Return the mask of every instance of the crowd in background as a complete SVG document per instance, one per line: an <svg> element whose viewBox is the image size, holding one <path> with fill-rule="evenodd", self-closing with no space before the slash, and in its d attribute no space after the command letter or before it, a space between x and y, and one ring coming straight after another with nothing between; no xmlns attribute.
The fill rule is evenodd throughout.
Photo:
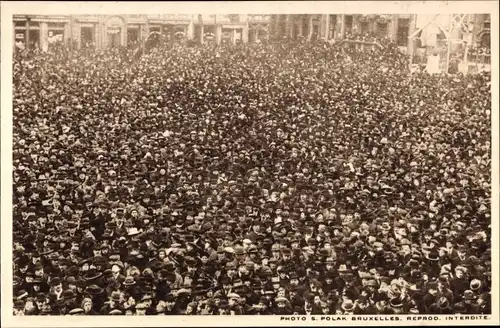
<svg viewBox="0 0 500 328"><path fill-rule="evenodd" d="M14 314L19 315L68 315L410 314L491 314L490 139L490 75L408 74L408 58L391 43L368 51L322 42L273 41L255 44L188 46L176 44L147 51L97 49L16 55L14 60L13 167Z"/></svg>

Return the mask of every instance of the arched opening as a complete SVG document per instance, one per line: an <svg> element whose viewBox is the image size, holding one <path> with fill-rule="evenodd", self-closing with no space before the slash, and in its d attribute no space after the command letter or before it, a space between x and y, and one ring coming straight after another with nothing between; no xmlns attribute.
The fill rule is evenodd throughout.
<svg viewBox="0 0 500 328"><path fill-rule="evenodd" d="M489 48L490 48L490 42L491 38L490 33L483 33L480 38L480 47Z"/></svg>
<svg viewBox="0 0 500 328"><path fill-rule="evenodd" d="M162 37L160 32L156 31L154 31L150 33L146 41L146 49L149 50L156 48L160 46Z"/></svg>
<svg viewBox="0 0 500 328"><path fill-rule="evenodd" d="M178 43L182 43L182 42L187 39L186 34L184 31L176 31L174 34L174 42Z"/></svg>

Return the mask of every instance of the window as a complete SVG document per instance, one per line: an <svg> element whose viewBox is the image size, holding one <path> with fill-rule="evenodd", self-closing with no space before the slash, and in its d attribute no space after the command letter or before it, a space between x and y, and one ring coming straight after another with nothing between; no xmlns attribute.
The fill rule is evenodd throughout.
<svg viewBox="0 0 500 328"><path fill-rule="evenodd" d="M486 48L490 48L490 41L491 37L489 33L483 33L480 39L480 46Z"/></svg>
<svg viewBox="0 0 500 328"><path fill-rule="evenodd" d="M366 33L369 32L369 22L364 21L364 22L361 23L361 31L362 33Z"/></svg>
<svg viewBox="0 0 500 328"><path fill-rule="evenodd" d="M127 31L127 38L128 42L134 42L139 41L139 29L137 28L128 28Z"/></svg>
<svg viewBox="0 0 500 328"><path fill-rule="evenodd" d="M329 22L330 26L335 26L337 23L337 15L328 15L330 16L329 18Z"/></svg>
<svg viewBox="0 0 500 328"><path fill-rule="evenodd" d="M15 21L14 24L15 27L26 27L26 21Z"/></svg>
<svg viewBox="0 0 500 328"><path fill-rule="evenodd" d="M399 19L398 18L397 38L397 44L400 46L406 46L408 41L409 33L409 19L405 18Z"/></svg>
<svg viewBox="0 0 500 328"><path fill-rule="evenodd" d="M92 27L81 27L81 43L83 47L87 47L89 45L94 42L94 28Z"/></svg>
<svg viewBox="0 0 500 328"><path fill-rule="evenodd" d="M345 16L345 31L347 32L351 32L353 27L353 17L352 15L349 15Z"/></svg>
<svg viewBox="0 0 500 328"><path fill-rule="evenodd" d="M491 23L489 22L484 22L483 25L483 29L490 29L491 27Z"/></svg>
<svg viewBox="0 0 500 328"><path fill-rule="evenodd" d="M40 34L39 30L30 30L29 33L29 48L30 48L34 49L39 48L40 42Z"/></svg>

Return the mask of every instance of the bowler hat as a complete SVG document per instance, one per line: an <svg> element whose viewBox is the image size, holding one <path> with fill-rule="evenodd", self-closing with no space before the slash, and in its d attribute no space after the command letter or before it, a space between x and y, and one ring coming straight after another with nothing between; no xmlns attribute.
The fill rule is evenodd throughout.
<svg viewBox="0 0 500 328"><path fill-rule="evenodd" d="M119 302L121 298L121 296L120 292L115 291L114 290L111 294L110 298L112 301Z"/></svg>
<svg viewBox="0 0 500 328"><path fill-rule="evenodd" d="M83 277L85 280L89 281L97 279L102 276L102 273L98 271L95 269L91 268L91 269L87 271Z"/></svg>
<svg viewBox="0 0 500 328"><path fill-rule="evenodd" d="M85 292L91 295L98 295L103 293L104 291L104 289L94 284L90 285L85 288Z"/></svg>
<svg viewBox="0 0 500 328"><path fill-rule="evenodd" d="M477 299L477 297L474 293L474 292L470 290L466 290L464 293L464 297L463 295L464 300L473 300Z"/></svg>

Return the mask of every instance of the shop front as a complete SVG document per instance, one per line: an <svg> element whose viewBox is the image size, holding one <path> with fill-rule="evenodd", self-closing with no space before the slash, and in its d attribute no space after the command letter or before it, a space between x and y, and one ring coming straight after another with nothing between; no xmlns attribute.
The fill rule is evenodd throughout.
<svg viewBox="0 0 500 328"><path fill-rule="evenodd" d="M40 23L26 19L24 20L14 21L14 26L15 44L17 48L22 49L28 48L31 49L39 49L41 45L40 43L41 39L40 34Z"/></svg>
<svg viewBox="0 0 500 328"><path fill-rule="evenodd" d="M221 43L224 44L236 44L241 42L242 40L242 28L222 28L222 32Z"/></svg>
<svg viewBox="0 0 500 328"><path fill-rule="evenodd" d="M140 42L140 28L139 24L129 24L127 27L127 43L128 45L135 44L139 42Z"/></svg>
<svg viewBox="0 0 500 328"><path fill-rule="evenodd" d="M80 39L81 47L86 48L90 47L95 44L96 40L95 38L96 32L96 28L94 24L90 23L85 23L87 24L81 24L80 27Z"/></svg>

